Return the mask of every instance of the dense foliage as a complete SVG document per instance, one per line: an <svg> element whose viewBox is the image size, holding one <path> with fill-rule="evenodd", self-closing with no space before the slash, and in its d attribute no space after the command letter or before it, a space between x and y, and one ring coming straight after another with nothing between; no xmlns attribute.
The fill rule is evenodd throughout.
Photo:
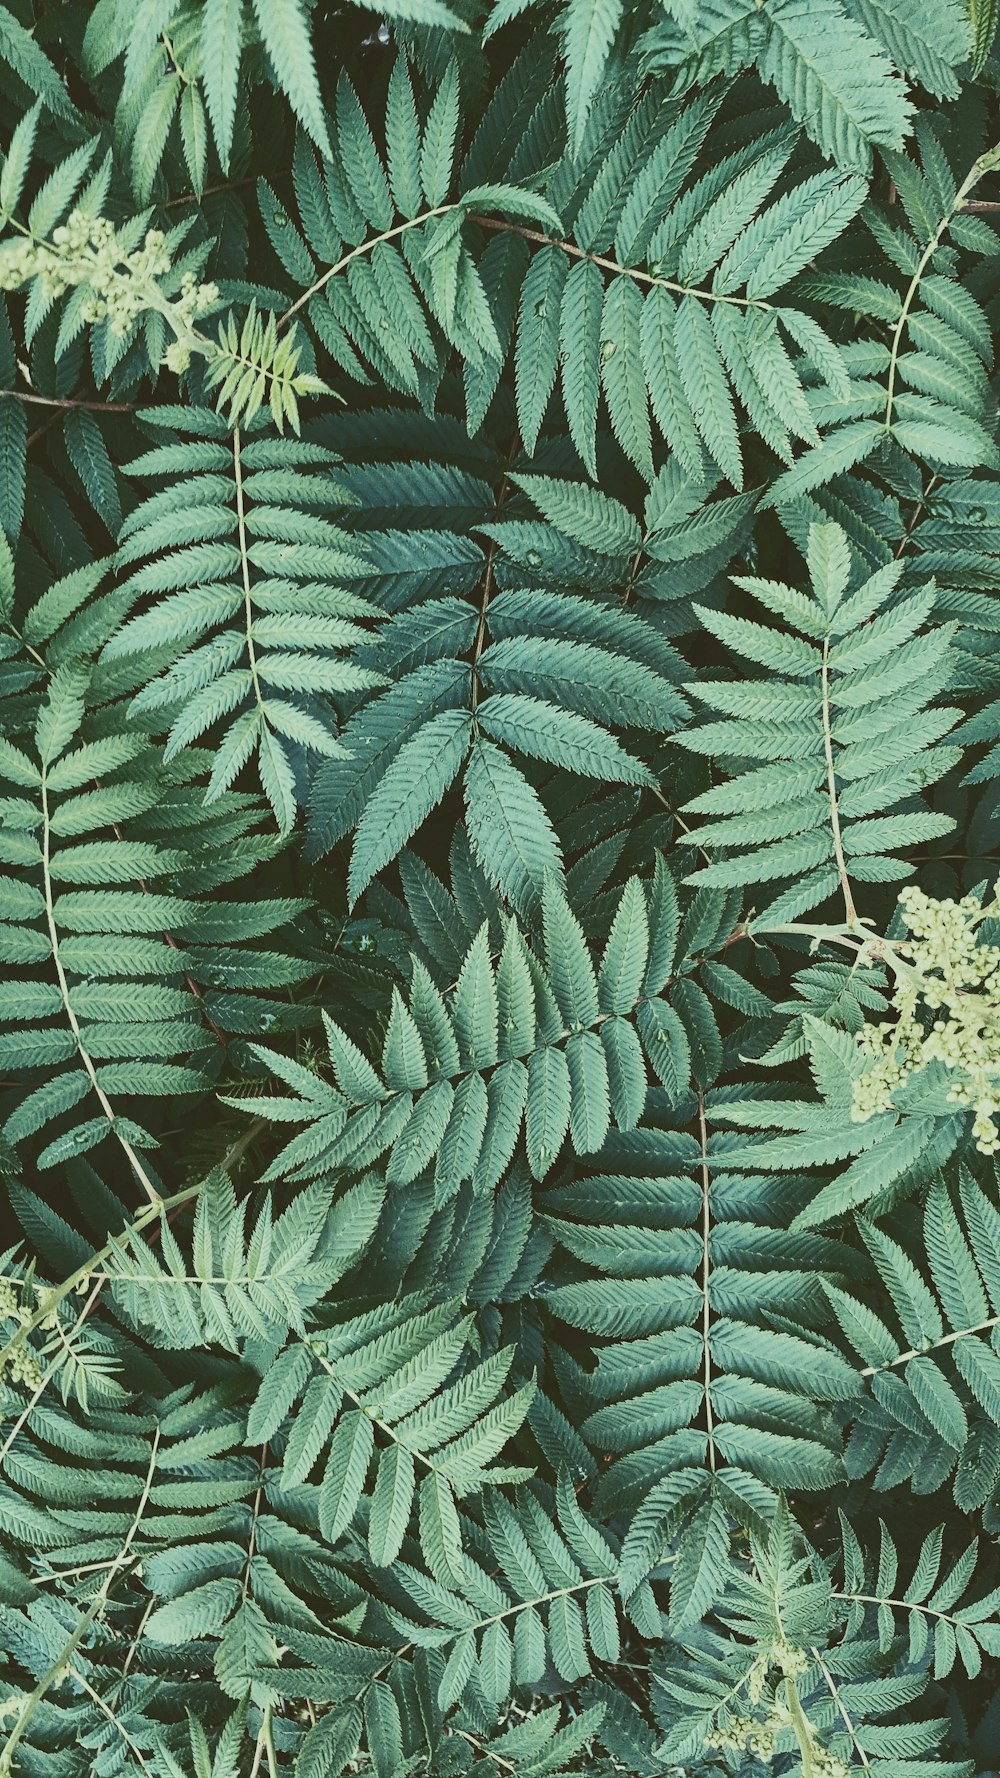
<svg viewBox="0 0 1000 1778"><path fill-rule="evenodd" d="M1000 62L989 0L133 0L10 0L0 7L0 957L0 1159L9 1205L0 1263L0 1771L32 1778L541 1777L552 1772L986 1778L1000 1748L1000 873L1000 473L992 341L1000 315Z"/></svg>

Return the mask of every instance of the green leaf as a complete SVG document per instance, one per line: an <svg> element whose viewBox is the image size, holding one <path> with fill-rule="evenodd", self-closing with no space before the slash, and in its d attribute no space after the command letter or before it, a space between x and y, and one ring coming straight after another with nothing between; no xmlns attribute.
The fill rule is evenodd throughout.
<svg viewBox="0 0 1000 1778"><path fill-rule="evenodd" d="M696 297L684 297L678 307L675 325L675 343L681 382L701 438L712 457L737 489L743 486L742 460L732 401L710 321L702 303Z"/></svg>
<svg viewBox="0 0 1000 1778"><path fill-rule="evenodd" d="M545 518L559 530L587 547L612 556L629 556L639 549L642 539L639 527L632 514L617 501L582 484L533 475L511 474L511 481L531 496Z"/></svg>
<svg viewBox="0 0 1000 1778"><path fill-rule="evenodd" d="M649 483L653 480L650 422L642 355L641 333L643 310L642 297L635 283L627 277L618 277L609 284L604 301L601 326L601 375L609 413L615 434L624 451Z"/></svg>
<svg viewBox="0 0 1000 1778"><path fill-rule="evenodd" d="M53 114L66 120L76 119L76 113L63 82L52 63L22 23L5 6L0 8L0 55L4 63Z"/></svg>
<svg viewBox="0 0 1000 1778"><path fill-rule="evenodd" d="M395 1561L404 1540L413 1500L414 1486L414 1461L411 1453L401 1445L394 1443L383 1450L379 1458L368 1527L368 1542L372 1560L378 1566L387 1566Z"/></svg>
<svg viewBox="0 0 1000 1778"><path fill-rule="evenodd" d="M332 153L318 84L306 10L300 0L253 0L254 12L264 45L271 60L280 87L298 117L328 159Z"/></svg>
<svg viewBox="0 0 1000 1778"><path fill-rule="evenodd" d="M925 1117L909 1117L904 1119L879 1142L857 1158L843 1174L822 1189L808 1206L797 1217L793 1226L802 1228L816 1226L866 1202L874 1193L884 1187L918 1159L933 1130L933 1121Z"/></svg>
<svg viewBox="0 0 1000 1778"><path fill-rule="evenodd" d="M971 60L971 71L975 78L981 73L986 63L995 38L1000 10L996 0L969 0L968 13L973 39L973 50Z"/></svg>
<svg viewBox="0 0 1000 1778"><path fill-rule="evenodd" d="M37 103L20 118L11 136L9 148L0 173L0 212L5 216L11 216L17 207L31 160L41 109L41 101Z"/></svg>
<svg viewBox="0 0 1000 1778"><path fill-rule="evenodd" d="M459 92L457 63L452 62L438 88L424 129L421 154L421 181L427 204L432 207L442 204L450 190L459 118Z"/></svg>
<svg viewBox="0 0 1000 1778"><path fill-rule="evenodd" d="M478 706L477 717L482 731L509 747L582 775L613 782L648 785L655 782L643 763L629 756L614 737L586 718L543 701L513 693L497 693Z"/></svg>
<svg viewBox="0 0 1000 1778"><path fill-rule="evenodd" d="M24 406L12 396L0 399L0 524L5 535L15 542L19 536L24 516L27 457L28 423Z"/></svg>
<svg viewBox="0 0 1000 1778"><path fill-rule="evenodd" d="M571 435L589 475L596 477L596 425L600 391L600 320L604 296L604 284L599 268L588 260L581 260L571 267L563 287L560 320L561 389Z"/></svg>
<svg viewBox="0 0 1000 1778"><path fill-rule="evenodd" d="M842 165L868 168L872 145L899 150L910 127L911 107L905 87L880 45L849 18L838 0L779 0L768 8L766 32L759 64L763 78L772 82L793 113L803 123L826 154Z"/></svg>
<svg viewBox="0 0 1000 1778"><path fill-rule="evenodd" d="M202 17L202 43L203 75L207 107L220 160L224 169L228 168L232 148L242 44L243 0L206 0Z"/></svg>
<svg viewBox="0 0 1000 1778"><path fill-rule="evenodd" d="M374 1447L374 1429L371 1421L362 1411L349 1411L342 1416L333 1434L319 1498L320 1526L324 1536L331 1543L337 1542L352 1521L363 1491Z"/></svg>
<svg viewBox="0 0 1000 1778"><path fill-rule="evenodd" d="M701 1619L718 1597L726 1582L729 1552L729 1515L721 1499L715 1494L698 1509L681 1537L676 1561L671 1571L670 1620L675 1632Z"/></svg>
<svg viewBox="0 0 1000 1778"><path fill-rule="evenodd" d="M558 838L538 794L500 749L482 738L474 740L467 765L465 784L467 828L476 856L487 877L520 911L532 906L540 896L548 871L562 872Z"/></svg>
<svg viewBox="0 0 1000 1778"><path fill-rule="evenodd" d="M545 1047L534 1052L529 1061L526 1118L526 1139L529 1165L535 1179L541 1179L550 1170L556 1159L569 1128L571 1096L571 1079L566 1057L560 1049Z"/></svg>
<svg viewBox="0 0 1000 1778"><path fill-rule="evenodd" d="M219 1631L230 1616L240 1596L239 1585L235 1580L209 1580L185 1594L157 1608L147 1622L147 1632L154 1641L169 1644L186 1643Z"/></svg>
<svg viewBox="0 0 1000 1778"><path fill-rule="evenodd" d="M562 296L568 270L566 257L555 247L546 247L535 254L522 287L519 309L515 358L515 381L518 421L527 454L533 455L555 381L559 357L560 320Z"/></svg>
<svg viewBox="0 0 1000 1778"><path fill-rule="evenodd" d="M575 151L579 148L592 102L600 86L611 49L620 24L623 8L622 0L568 0L563 23L566 63L567 114L569 123L571 147Z"/></svg>
<svg viewBox="0 0 1000 1778"><path fill-rule="evenodd" d="M89 500L112 535L117 536L121 523L121 508L114 471L101 430L93 415L82 410L74 410L67 415L64 426L64 435L68 452Z"/></svg>
<svg viewBox="0 0 1000 1778"><path fill-rule="evenodd" d="M614 918L600 968L598 987L601 1011L613 1013L624 1013L631 1010L642 990L649 954L649 926L645 897L640 882L632 877L626 886Z"/></svg>
<svg viewBox="0 0 1000 1778"><path fill-rule="evenodd" d="M473 723L469 712L448 710L430 718L399 751L369 798L357 829L348 880L350 902L354 903L373 877L396 857L444 795L458 773L467 752Z"/></svg>

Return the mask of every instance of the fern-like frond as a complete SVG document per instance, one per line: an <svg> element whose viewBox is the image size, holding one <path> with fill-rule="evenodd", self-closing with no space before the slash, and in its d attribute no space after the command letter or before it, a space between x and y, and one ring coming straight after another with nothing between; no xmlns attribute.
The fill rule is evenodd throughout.
<svg viewBox="0 0 1000 1778"><path fill-rule="evenodd" d="M711 818L697 828L700 844L730 854L692 873L691 882L729 887L787 882L758 916L759 930L774 927L840 894L849 926L856 922L853 883L899 880L911 873L907 860L894 855L951 830L952 818L922 807L922 789L957 763L959 750L941 744L960 713L932 705L949 680L951 628L923 629L933 609L933 588L898 597L901 565L892 563L857 585L848 539L839 526L812 526L808 550L811 593L760 578L742 577L735 582L773 619L767 624L703 609L705 629L759 671L756 676L699 682L692 690L718 717L691 727L676 737L682 746L728 762L728 780L690 802L686 811Z"/></svg>
<svg viewBox="0 0 1000 1778"><path fill-rule="evenodd" d="M340 1165L369 1166L386 1153L389 1184L406 1186L432 1167L437 1199L445 1202L470 1178L477 1192L493 1191L511 1162L523 1127L529 1168L538 1180L550 1173L568 1137L577 1155L599 1150L613 1121L622 1130L634 1129L644 1113L649 1069L675 1104L720 1053L719 1035L708 1001L689 973L695 962L689 950L677 959L678 911L673 883L661 863L649 888L632 878L620 899L599 968L595 969L584 935L554 877L547 877L542 898L543 944L536 954L512 919L505 923L499 959L493 964L488 920L482 925L464 957L452 992L442 995L422 961L413 959L409 996L395 991L378 1068L329 1016L326 1039L339 1094L262 1047L255 1052L292 1088L297 1097L256 1101L253 1108L285 1121L306 1123L273 1164L272 1174L310 1177ZM726 901L719 897L700 941L707 946L727 919Z"/></svg>
<svg viewBox="0 0 1000 1778"><path fill-rule="evenodd" d="M206 798L220 798L255 755L262 785L281 829L290 828L296 815L296 773L304 754L342 754L332 700L381 684L384 677L343 657L367 641L361 621L374 615L367 601L337 584L364 571L365 563L349 537L318 508L329 508L329 489L309 471L330 461L318 446L279 451L265 438L246 440L203 412L189 421L201 438L158 445L128 466L135 475L180 478L160 487L131 514L117 558L125 577L123 610L142 602L144 609L127 617L104 647L103 662L128 662L147 679L131 705L133 718L168 731L167 759L212 733L219 736Z"/></svg>

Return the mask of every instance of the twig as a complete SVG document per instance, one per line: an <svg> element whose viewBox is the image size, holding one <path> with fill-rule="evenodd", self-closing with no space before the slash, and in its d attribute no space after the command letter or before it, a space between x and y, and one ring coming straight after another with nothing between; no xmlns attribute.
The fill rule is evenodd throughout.
<svg viewBox="0 0 1000 1778"><path fill-rule="evenodd" d="M926 271L939 247L943 238L956 214L968 208L967 194L988 169L984 162L984 157L980 157L973 165L957 192L951 208L942 218L922 253L904 297L899 317L893 332L891 343L884 425L888 430L892 423L897 367L903 334L908 322L910 311Z"/></svg>
<svg viewBox="0 0 1000 1778"><path fill-rule="evenodd" d="M702 1249L701 1264L701 1292L702 1296L701 1327L703 1354L703 1382L709 1466L714 1473L717 1463L712 1395L712 1369L710 1339L711 1319L710 1294L711 1181L708 1157L707 1132L704 1094L698 1093L698 1131L701 1154L701 1181L702 1195L701 1228Z"/></svg>
<svg viewBox="0 0 1000 1778"><path fill-rule="evenodd" d="M858 926L859 922L846 862L839 815L830 710L829 667L830 643L827 637L823 644L821 680L822 723L832 837L838 877L843 895L847 925L853 928Z"/></svg>
<svg viewBox="0 0 1000 1778"><path fill-rule="evenodd" d="M487 548L478 621L471 652L471 709L474 716L478 705L479 687L477 667L485 645L486 636L487 614L492 594L494 563L497 546L496 540L491 538ZM508 454L495 502L495 516L499 516L501 508L509 492L509 479L511 467L520 441L519 434L515 432Z"/></svg>
<svg viewBox="0 0 1000 1778"><path fill-rule="evenodd" d="M466 220L488 230L510 232L539 245L554 246L571 258L588 261L617 276L625 276L638 283L665 288L678 296L693 296L705 301L752 309L771 311L775 305L761 299L725 295L691 286L631 267L624 266L615 260L588 252L569 241L561 240L502 218L492 218L469 212Z"/></svg>
<svg viewBox="0 0 1000 1778"><path fill-rule="evenodd" d="M5 389L0 391L0 397L5 397L27 404L59 409L79 409L93 411L131 413L136 411L136 404L107 402L85 399L60 399L46 397L30 392Z"/></svg>

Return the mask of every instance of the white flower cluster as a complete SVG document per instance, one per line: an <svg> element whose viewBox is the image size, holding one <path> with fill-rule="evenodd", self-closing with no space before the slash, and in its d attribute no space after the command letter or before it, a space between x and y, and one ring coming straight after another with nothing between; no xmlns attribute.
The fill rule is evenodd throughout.
<svg viewBox="0 0 1000 1778"><path fill-rule="evenodd" d="M1000 1107L1000 947L979 941L979 928L984 920L1000 918L998 891L985 907L977 896L967 895L958 901L934 899L912 885L900 893L901 913L911 938L893 948L899 961L892 1003L897 1018L866 1026L858 1035L859 1046L873 1062L854 1084L852 1118L859 1123L892 1106L893 1093L909 1076L938 1059L957 1077L948 1094L953 1104L975 1108L973 1132L979 1152L990 1155L1000 1149L1000 1136L995 1119Z"/></svg>
<svg viewBox="0 0 1000 1778"><path fill-rule="evenodd" d="M84 292L80 310L81 320L93 324L108 318L111 333L123 337L143 313L153 309L164 315L176 335L164 358L168 368L178 372L186 368L197 340L194 321L215 306L220 294L213 283L200 284L192 273L184 274L179 295L168 300L157 282L171 271L171 261L163 231L148 229L141 245L130 252L112 222L77 209L52 233L51 240L41 242L27 235L0 245L0 290L13 290L36 278L45 299L52 302L74 288Z"/></svg>
<svg viewBox="0 0 1000 1778"><path fill-rule="evenodd" d="M776 1704L772 1715L766 1723L747 1717L732 1717L725 1729L718 1729L705 1736L708 1747L742 1754L748 1753L763 1763L770 1764L778 1752L778 1738L781 1731L791 1727L791 1719L786 1707ZM836 1755L813 1739L809 1749L811 1778L852 1778L851 1769Z"/></svg>
<svg viewBox="0 0 1000 1778"><path fill-rule="evenodd" d="M716 1750L751 1754L764 1763L771 1763L777 1751L778 1725L770 1726L751 1717L732 1716L725 1727L719 1727L705 1736L706 1745Z"/></svg>
<svg viewBox="0 0 1000 1778"><path fill-rule="evenodd" d="M797 1707L794 1716L788 1700L768 1687L769 1676L775 1666L790 1688L810 1664L805 1652L780 1637L757 1656L747 1680L748 1701L762 1711L759 1716L731 1715L706 1736L706 1744L718 1750L750 1754L763 1763L770 1764L778 1752L787 1750L789 1733L793 1734L804 1757L803 1740L807 1739L811 1778L851 1778L850 1768L816 1739L814 1726L805 1716L795 1697ZM784 1746L779 1748L780 1737L784 1737Z"/></svg>
<svg viewBox="0 0 1000 1778"><path fill-rule="evenodd" d="M20 1385L33 1392L40 1385L43 1373L34 1352L23 1341L14 1347L0 1367L0 1379L8 1382L13 1386ZM0 1280L0 1323L13 1320L23 1326L31 1320L31 1311L20 1300L13 1284L5 1280ZM5 1344L5 1336L0 1331L0 1345Z"/></svg>

